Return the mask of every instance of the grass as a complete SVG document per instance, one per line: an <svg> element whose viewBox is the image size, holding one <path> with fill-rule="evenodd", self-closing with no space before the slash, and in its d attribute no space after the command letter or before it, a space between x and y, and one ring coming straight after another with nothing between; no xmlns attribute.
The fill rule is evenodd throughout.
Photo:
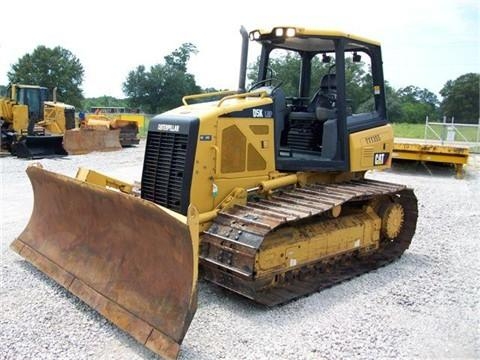
<svg viewBox="0 0 480 360"><path fill-rule="evenodd" d="M434 140L447 139L448 126L430 124L425 133L425 124L397 123L393 123L394 135L397 137L411 138L424 139L424 138ZM456 124L455 140L462 141L474 142L478 141L479 131L478 127L469 127Z"/></svg>
<svg viewBox="0 0 480 360"><path fill-rule="evenodd" d="M393 129L394 129L394 133L396 137L415 138L423 138L424 136L424 125L420 124L398 123L392 123Z"/></svg>

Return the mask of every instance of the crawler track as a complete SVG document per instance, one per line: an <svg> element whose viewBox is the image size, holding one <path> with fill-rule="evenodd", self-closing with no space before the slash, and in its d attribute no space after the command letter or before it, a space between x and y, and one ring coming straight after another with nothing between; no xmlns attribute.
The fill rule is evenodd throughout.
<svg viewBox="0 0 480 360"><path fill-rule="evenodd" d="M418 210L416 198L412 190L400 185L364 179L337 184L317 185L279 191L268 199L252 200L244 206L237 205L225 211L221 212L209 229L202 234L200 260L206 279L250 298L260 303L272 306L315 292L381 267L397 259L408 248L415 231ZM376 250L364 253L355 250L324 256L306 264L278 271L270 277L257 277L256 257L264 240L278 229L287 226L294 225L300 227L305 224L331 220L329 213L336 207L360 206L382 197L387 197L402 206L405 214L402 229L393 241L382 237Z"/></svg>

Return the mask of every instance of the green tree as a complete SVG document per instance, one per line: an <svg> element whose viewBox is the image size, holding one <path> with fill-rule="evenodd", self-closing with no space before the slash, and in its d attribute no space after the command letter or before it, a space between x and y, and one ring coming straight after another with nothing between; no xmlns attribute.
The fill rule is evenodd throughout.
<svg viewBox="0 0 480 360"><path fill-rule="evenodd" d="M298 96L299 73L300 63L300 58L298 55L287 52L275 57L270 58L268 78L272 77L274 79L282 82L282 88L287 96ZM249 80L249 85L247 88L257 82L260 57L257 57L256 62L252 64L249 64L247 75L247 79Z"/></svg>
<svg viewBox="0 0 480 360"><path fill-rule="evenodd" d="M345 70L346 92L347 102L353 113L370 112L374 110L373 101L373 80L370 71L365 70L367 66L364 62L353 62L351 58L345 58ZM361 105L367 103L372 105L361 110Z"/></svg>
<svg viewBox="0 0 480 360"><path fill-rule="evenodd" d="M385 93L387 110L387 114L389 122L402 122L404 118L404 112L402 108L401 100L397 93L396 89L391 86L388 81L385 81ZM371 112L374 107L374 99L371 95L367 100L359 105L357 112L360 113L367 112Z"/></svg>
<svg viewBox="0 0 480 360"><path fill-rule="evenodd" d="M437 96L433 93L426 89L422 89L416 86L410 85L403 88L398 89L398 95L406 102L422 102L430 105L433 107L437 106L439 103Z"/></svg>
<svg viewBox="0 0 480 360"><path fill-rule="evenodd" d="M92 98L87 98L82 101L81 109L85 111L89 111L93 107L123 107L128 108L128 99L118 99L114 97L105 95L100 97Z"/></svg>
<svg viewBox="0 0 480 360"><path fill-rule="evenodd" d="M192 54L197 54L198 52L197 48L193 44L189 43L183 43L179 48L174 50L171 54L164 57L165 61L165 64L186 74L187 68L187 64Z"/></svg>
<svg viewBox="0 0 480 360"><path fill-rule="evenodd" d="M456 122L469 123L477 123L480 116L479 112L480 84L480 74L476 73L468 73L458 77L455 81L449 80L440 91L440 95L444 98L440 107L442 114L448 117L454 117Z"/></svg>
<svg viewBox="0 0 480 360"><path fill-rule="evenodd" d="M372 84L371 75L365 69L366 65L362 62L359 63L353 62L351 58L347 58L345 63L346 91L348 102L353 112L357 112L361 104L365 103L372 97ZM299 79L301 62L300 56L294 53L286 52L278 56L270 58L269 68L272 72L274 78L282 81L282 88L288 96L298 96ZM309 93L311 97L319 88L322 77L327 74L334 63L323 63L318 55L312 59L311 81ZM253 83L257 80L259 63L258 57L255 64L250 64L248 74L249 81ZM334 73L334 68L329 71ZM368 103L373 105L373 100Z"/></svg>
<svg viewBox="0 0 480 360"><path fill-rule="evenodd" d="M196 85L195 79L193 75L187 72L187 64L192 54L196 54L198 52L195 46L190 43L184 43L170 54L164 57L164 64L158 64L151 66L148 72L144 65L140 65L134 70L130 71L125 82L123 84L123 91L128 97L130 106L141 108L148 113L157 113L165 111L181 105L181 101L182 97L188 94L197 93L201 91L200 87Z"/></svg>
<svg viewBox="0 0 480 360"><path fill-rule="evenodd" d="M434 108L433 110L428 104L420 102L406 102L401 104L402 113L402 117L399 122L418 123L424 123L427 116L431 119L435 119L437 117L435 116L436 112Z"/></svg>
<svg viewBox="0 0 480 360"><path fill-rule="evenodd" d="M269 64L269 73L266 77L271 77L282 82L282 88L287 96L298 96L298 91L300 78L299 77L300 73L301 59L297 53L281 51L281 53L271 57ZM323 63L315 56L312 60L311 81L309 94L313 95L320 85L320 80L328 71L329 64ZM258 56L255 63L249 65L248 70L247 77L251 85L257 81L260 58Z"/></svg>
<svg viewBox="0 0 480 360"><path fill-rule="evenodd" d="M392 123L396 122L400 122L404 121L404 114L401 100L395 88L390 85L388 81L385 81L385 94L387 110L388 121ZM373 104L373 98L372 101Z"/></svg>
<svg viewBox="0 0 480 360"><path fill-rule="evenodd" d="M391 122L409 122L424 123L426 115L432 118L438 117L438 99L436 95L427 89L422 89L413 85L397 90L385 82L385 88L388 117ZM346 57L345 64L346 98L349 111L356 113L371 112L374 108L373 85L371 72L366 63L362 62L354 62L351 57ZM269 65L274 77L282 81L282 88L288 96L298 96L299 74L302 59L296 54L286 53L270 57ZM312 60L312 70L310 95L314 95L320 84L320 79L329 71L335 71L333 62L323 63L320 57L316 56ZM256 81L258 75L259 57L255 63L249 66L248 78L252 83Z"/></svg>
<svg viewBox="0 0 480 360"><path fill-rule="evenodd" d="M79 107L83 98L81 87L83 81L84 71L79 59L68 50L59 46L53 48L49 48L42 45L36 48L31 54L27 54L20 58L17 63L12 65L11 69L7 74L10 83L17 83L44 86L52 90L57 86L57 100Z"/></svg>
<svg viewBox="0 0 480 360"><path fill-rule="evenodd" d="M134 70L129 72L126 80L123 84L123 92L127 95L130 106L137 107L146 107L149 93L148 95L147 91L149 88L149 73L147 73L144 65L140 65Z"/></svg>
<svg viewBox="0 0 480 360"><path fill-rule="evenodd" d="M437 96L427 89L422 89L412 85L408 86L397 90L397 95L400 102L402 113L401 117L397 122L424 123L426 116L432 119L438 118L438 106L439 102Z"/></svg>

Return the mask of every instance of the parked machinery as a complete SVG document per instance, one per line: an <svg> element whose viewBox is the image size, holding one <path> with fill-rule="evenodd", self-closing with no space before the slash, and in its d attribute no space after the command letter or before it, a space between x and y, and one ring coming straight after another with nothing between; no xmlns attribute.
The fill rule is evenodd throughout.
<svg viewBox="0 0 480 360"><path fill-rule="evenodd" d="M64 138L64 146L69 154L83 154L95 151L113 151L122 149L124 147L135 145L139 143L139 118L143 120L143 116L134 114L114 113L106 113L98 110L93 113L86 114L82 112L79 115L79 128L67 131Z"/></svg>
<svg viewBox="0 0 480 360"><path fill-rule="evenodd" d="M75 110L73 106L56 101L54 94L54 101L48 101L48 89L44 87L31 85L11 84L8 88L6 97L0 99L1 144L3 150L7 150L18 157L33 158L56 155L67 155L62 145L63 135L66 130L75 128Z"/></svg>
<svg viewBox="0 0 480 360"><path fill-rule="evenodd" d="M114 130L115 129L120 129L119 138L119 142L122 147L126 147L139 144L139 121L145 120L142 115L124 113L106 112L101 109L103 108L97 108L94 113L86 114L83 124L87 127L102 127Z"/></svg>
<svg viewBox="0 0 480 360"><path fill-rule="evenodd" d="M11 246L19 254L149 348L167 358L175 358L196 309L197 280L199 264L206 279L263 304L275 305L307 295L387 264L400 256L408 247L414 234L417 220L417 201L413 191L405 186L367 179L364 175L367 170L390 168L393 145L393 131L387 119L380 43L357 36L338 32L296 27L276 27L269 30L253 30L248 36L262 48L257 82L245 90L248 35L242 27L242 57L238 92L216 93L220 100L201 102L212 94L185 96L183 106L157 116L150 122L144 158L140 197L132 186L90 170L80 169L76 180L35 166L27 170L34 189L35 205L29 224ZM349 114L346 94L345 65L347 56L358 60L359 53L370 59L374 108L366 114ZM294 53L300 59L298 93L294 96L285 96L281 73L271 76L270 63L275 50ZM322 80L312 78L312 59L317 56L335 60Z"/></svg>

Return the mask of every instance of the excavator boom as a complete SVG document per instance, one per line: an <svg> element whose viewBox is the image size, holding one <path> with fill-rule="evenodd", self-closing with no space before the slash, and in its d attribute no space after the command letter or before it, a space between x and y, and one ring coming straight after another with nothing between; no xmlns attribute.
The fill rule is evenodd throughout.
<svg viewBox="0 0 480 360"><path fill-rule="evenodd" d="M194 207L189 207L188 217L176 216L156 205L133 196L93 185L45 170L37 166L31 166L27 170L34 192L34 206L31 218L26 228L11 245L14 250L32 264L150 349L166 358L176 358L179 347L196 309L198 254L198 213Z"/></svg>

